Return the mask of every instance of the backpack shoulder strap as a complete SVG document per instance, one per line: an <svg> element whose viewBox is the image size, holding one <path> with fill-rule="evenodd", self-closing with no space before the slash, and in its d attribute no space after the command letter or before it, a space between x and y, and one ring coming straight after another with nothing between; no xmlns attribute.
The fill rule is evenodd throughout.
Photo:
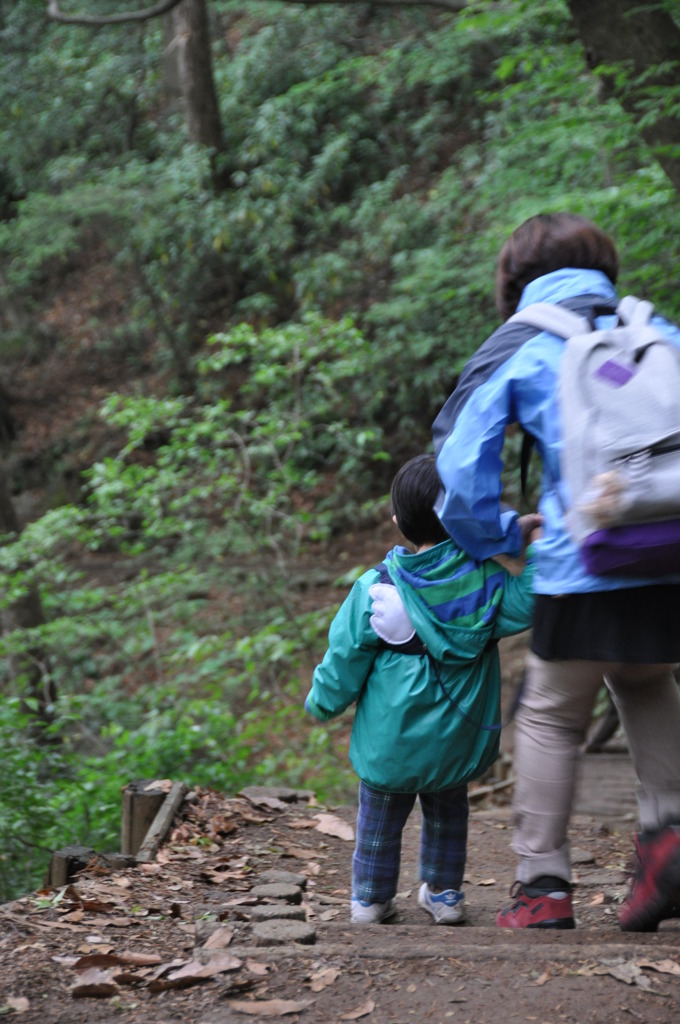
<svg viewBox="0 0 680 1024"><path fill-rule="evenodd" d="M538 303L530 305L510 317L508 322L520 322L536 328L541 331L547 331L566 340L575 335L590 333L592 327L588 320L570 309L548 303ZM521 494L526 497L527 493L528 471L531 453L536 442L534 437L524 429L520 457Z"/></svg>
<svg viewBox="0 0 680 1024"><path fill-rule="evenodd" d="M388 572L387 565L385 561L384 561L379 564L374 566L374 568L379 574L379 582L385 584L391 584L391 579Z"/></svg>
<svg viewBox="0 0 680 1024"><path fill-rule="evenodd" d="M560 337L567 339L574 335L590 333L592 329L591 325L587 319L568 309L548 303L539 302L530 305L512 315L507 322L521 322L537 328L542 331L547 331Z"/></svg>

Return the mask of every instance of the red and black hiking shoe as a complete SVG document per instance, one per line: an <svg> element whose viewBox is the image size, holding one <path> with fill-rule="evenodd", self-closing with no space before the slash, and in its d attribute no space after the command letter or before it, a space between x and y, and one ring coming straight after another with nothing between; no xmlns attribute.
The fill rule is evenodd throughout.
<svg viewBox="0 0 680 1024"><path fill-rule="evenodd" d="M680 917L680 825L672 825L657 832L638 835L635 839L638 857L638 866L632 881L630 893L619 911L619 921L622 931L645 932L655 932L661 921L669 918Z"/></svg>
<svg viewBox="0 0 680 1024"><path fill-rule="evenodd" d="M507 928L536 928L573 929L575 925L573 913L571 893L565 892L559 895L545 894L533 897L527 895L521 883L515 882L511 890L511 896L516 897L516 902L509 908L499 912L496 918L497 926Z"/></svg>

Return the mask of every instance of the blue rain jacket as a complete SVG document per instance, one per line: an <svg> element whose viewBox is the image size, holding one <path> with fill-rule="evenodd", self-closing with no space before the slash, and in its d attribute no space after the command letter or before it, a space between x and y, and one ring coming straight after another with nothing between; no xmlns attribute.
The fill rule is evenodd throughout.
<svg viewBox="0 0 680 1024"><path fill-rule="evenodd" d="M505 324L492 334L467 363L456 388L434 425L434 442L443 488L436 509L448 533L473 556L481 560L499 554L515 555L521 548L516 512L501 507L502 452L506 427L517 422L534 437L543 463L542 488L539 509L544 518L543 536L534 543L536 566L534 585L536 593L552 595L589 592L648 585L659 580L588 575L566 528L564 514L569 502L560 474L562 432L558 402L558 371L566 342L547 332L538 333L520 324ZM601 271L566 268L545 275L529 283L521 296L519 311L534 302L576 301L569 307L584 315L602 303L615 306L618 300L612 281ZM652 320L672 342L680 347L680 329L657 315ZM597 317L596 327L605 327L615 322L615 317ZM664 582L680 582L679 576L668 576Z"/></svg>

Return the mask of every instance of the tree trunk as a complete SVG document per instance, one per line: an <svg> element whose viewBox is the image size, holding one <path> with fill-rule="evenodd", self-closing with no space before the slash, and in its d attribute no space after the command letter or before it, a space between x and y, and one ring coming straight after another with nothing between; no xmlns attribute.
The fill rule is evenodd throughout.
<svg viewBox="0 0 680 1024"><path fill-rule="evenodd" d="M167 58L177 69L183 100L189 140L207 146L219 154L223 147L221 123L212 67L211 45L206 4L205 0L182 0L166 17L171 29L165 41Z"/></svg>
<svg viewBox="0 0 680 1024"><path fill-rule="evenodd" d="M641 124L645 98L657 87L677 87L680 82L680 29L671 16L653 3L642 3L638 0L567 0L579 36L585 49L587 64L595 71L602 66L623 63L631 70L623 86L611 75L601 76L607 92L618 100L626 112L630 114L676 190L680 191L680 118L676 116L660 116L650 124ZM643 73L646 77L643 85L636 81Z"/></svg>
<svg viewBox="0 0 680 1024"><path fill-rule="evenodd" d="M205 145L217 153L222 152L223 144L219 108L214 82L207 5L207 0L161 0L147 8L103 15L85 13L65 14L60 9L59 0L47 0L47 13L49 18L63 24L80 24L94 27L145 21L161 16L166 20L163 29L164 55L163 77L165 86L178 75L190 141Z"/></svg>
<svg viewBox="0 0 680 1024"><path fill-rule="evenodd" d="M183 111L183 101L178 52L176 41L176 30L172 14L168 13L162 17L162 34L163 44L161 88L165 104L174 113Z"/></svg>

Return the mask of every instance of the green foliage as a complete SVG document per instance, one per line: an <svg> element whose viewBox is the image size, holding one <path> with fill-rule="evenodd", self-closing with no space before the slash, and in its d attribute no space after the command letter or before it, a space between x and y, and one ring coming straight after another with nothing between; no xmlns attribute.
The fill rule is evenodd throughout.
<svg viewBox="0 0 680 1024"><path fill-rule="evenodd" d="M74 175L57 176L51 163L45 166L44 183L56 195L28 197L0 240L14 257L9 268L11 284L26 288L55 257L64 262L102 206L108 209L117 261L131 283L125 338L138 355L150 348L179 376L183 391L194 387L191 360L216 317L281 323L308 311L350 311L374 341L376 390L390 399L380 414L402 449L439 406L465 357L492 323L493 262L500 242L522 218L544 208L574 208L602 221L630 251L633 268L656 252L671 265L677 257L677 199L616 103L601 101L596 80L587 72L563 0L505 3L478 0L456 18L429 10L359 12L355 9L250 8L236 19L241 40L233 54L215 46L215 73L229 146L220 159L233 187L215 193L209 159L166 131L172 121L137 119L157 131L152 172L145 145L133 145L126 156L90 131L87 144L99 146L95 159L74 142L67 158L80 163ZM78 61L88 29L55 28L69 88L81 86L85 72ZM129 60L137 59L146 83L139 96L158 84L145 69L158 34L149 26L141 36L129 39ZM109 28L86 57L103 82L112 76ZM107 118L107 130L124 131L123 114ZM678 97L669 87L662 100L672 114ZM632 231L626 216L631 205L641 211ZM232 18L228 6L216 4L218 18ZM675 301L662 284L658 302ZM78 116L89 117L87 104L78 106ZM641 229L651 211L654 228Z"/></svg>
<svg viewBox="0 0 680 1024"><path fill-rule="evenodd" d="M250 553L263 546L278 551L285 545L293 553L303 534L317 539L329 534L329 503L338 515L337 495L341 493L352 508L371 477L375 463L383 460L381 429L367 427L364 416L370 409L370 383L355 370L369 352L369 345L349 320L333 324L310 315L301 324L256 332L245 324L212 338L214 350L199 363L200 397L168 399L112 397L103 410L109 422L128 431L128 441L117 458L104 460L88 471L93 543L110 543L114 536L132 553L171 539L181 546L191 545L209 523L218 529L221 545L239 553ZM230 371L248 372L237 401L220 397ZM337 474L333 503L318 497L323 474L330 470ZM152 461L141 457L150 439L157 449Z"/></svg>
<svg viewBox="0 0 680 1024"><path fill-rule="evenodd" d="M325 536L340 507L355 519L375 461L383 458L378 430L368 430L360 414L368 389L355 364L366 356L368 344L349 320L333 324L309 315L302 324L257 333L245 324L215 338L200 366L200 388L194 398L110 397L102 413L127 436L117 457L100 461L88 472L88 503L51 510L0 547L0 594L5 608L37 588L48 621L30 630L15 629L0 638L3 689L12 695L0 717L0 744L6 739L15 782L0 791L0 843L8 852L0 870L0 897L27 883L45 865L46 849L72 841L112 845L118 825L120 778L171 776L227 790L283 777L302 786L313 770L316 791L331 793L345 785L329 740L303 718L303 652L322 647L329 613L298 611L289 572L301 540ZM22 678L8 674L12 660L38 650L60 697L48 710L52 723L37 732L28 728L35 708ZM122 586L92 585L75 567L84 556L125 555L129 580ZM239 403L221 396L227 375L248 368ZM335 470L335 492L319 492L328 466ZM212 591L223 594L231 610L207 603ZM19 855L24 842L35 852L28 860ZM252 595L240 609L242 591Z"/></svg>
<svg viewBox="0 0 680 1024"><path fill-rule="evenodd" d="M46 5L38 0L23 0L4 5L0 22L0 43L3 65L0 110L0 151L20 184L29 191L47 184L57 187L92 178L98 169L109 164L134 147L149 152L150 134L146 125L149 80L157 55L145 46L146 36L155 34L157 28L143 30L107 28L94 32L89 28L60 25L45 18ZM95 13L97 1L89 3L88 13ZM110 4L99 4L100 8L110 14Z"/></svg>
<svg viewBox="0 0 680 1024"><path fill-rule="evenodd" d="M19 219L0 224L0 247L7 261L6 286L13 292L35 295L53 268L66 268L82 246L83 233L94 229L103 234L113 231L117 224L119 237L123 235L126 213L125 195L120 190L104 188L93 183L79 187L76 191L64 191L57 197L47 193L37 192L29 194L21 205L22 214ZM127 209L127 221L131 221L132 211Z"/></svg>

